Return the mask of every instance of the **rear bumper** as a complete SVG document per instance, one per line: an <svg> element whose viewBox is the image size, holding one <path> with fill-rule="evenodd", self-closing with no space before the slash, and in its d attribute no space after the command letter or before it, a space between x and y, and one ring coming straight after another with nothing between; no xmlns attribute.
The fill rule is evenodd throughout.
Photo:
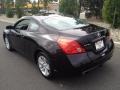
<svg viewBox="0 0 120 90"><path fill-rule="evenodd" d="M112 56L114 48L114 44L112 40L107 44L107 46L102 52L95 54L97 53L91 52L83 53L83 54L69 55L67 56L69 60L73 67L77 68L78 67L82 67L80 66L85 65L93 62L93 63L97 62L101 62L99 61L103 62L110 59Z"/></svg>
<svg viewBox="0 0 120 90"><path fill-rule="evenodd" d="M76 70L83 71L85 70L93 67L104 63L112 57L114 49L114 44L112 40L110 44L109 42L107 49L100 53L101 54L96 54L92 52L90 52L79 54L71 55L67 55L67 57L61 57L63 56L59 57L59 62L57 64L57 68L60 70L65 71L69 71Z"/></svg>
<svg viewBox="0 0 120 90"><path fill-rule="evenodd" d="M103 64L111 58L113 54L113 49L112 51L105 55L104 57L102 56L96 59L91 61L90 63L82 64L81 63L80 67L77 67L76 70L84 71L93 67L95 67Z"/></svg>

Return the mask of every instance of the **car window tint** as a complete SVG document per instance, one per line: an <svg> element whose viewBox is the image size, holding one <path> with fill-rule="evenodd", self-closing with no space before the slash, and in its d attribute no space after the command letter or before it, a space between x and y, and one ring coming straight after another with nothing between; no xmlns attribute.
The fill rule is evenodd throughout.
<svg viewBox="0 0 120 90"><path fill-rule="evenodd" d="M35 22L32 21L29 26L29 31L37 31L39 29L39 25Z"/></svg>
<svg viewBox="0 0 120 90"><path fill-rule="evenodd" d="M23 20L21 21L15 25L15 29L20 30L27 30L29 24L29 20Z"/></svg>

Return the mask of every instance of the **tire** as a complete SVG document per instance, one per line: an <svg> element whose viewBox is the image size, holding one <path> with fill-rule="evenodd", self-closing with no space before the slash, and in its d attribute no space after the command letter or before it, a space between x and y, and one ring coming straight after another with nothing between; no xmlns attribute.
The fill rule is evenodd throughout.
<svg viewBox="0 0 120 90"><path fill-rule="evenodd" d="M38 53L37 58L37 64L40 71L43 76L48 79L53 79L54 75L54 69L52 63L51 64L50 59L46 53Z"/></svg>
<svg viewBox="0 0 120 90"><path fill-rule="evenodd" d="M8 36L5 36L4 38L4 42L6 47L9 51L13 51L13 49L9 39Z"/></svg>

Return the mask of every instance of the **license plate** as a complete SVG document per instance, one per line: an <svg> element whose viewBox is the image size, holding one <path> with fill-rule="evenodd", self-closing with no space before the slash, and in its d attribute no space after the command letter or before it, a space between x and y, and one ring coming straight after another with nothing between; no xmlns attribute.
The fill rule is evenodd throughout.
<svg viewBox="0 0 120 90"><path fill-rule="evenodd" d="M97 41L95 44L96 50L100 50L100 49L104 48L104 44L103 40L99 40L101 41Z"/></svg>

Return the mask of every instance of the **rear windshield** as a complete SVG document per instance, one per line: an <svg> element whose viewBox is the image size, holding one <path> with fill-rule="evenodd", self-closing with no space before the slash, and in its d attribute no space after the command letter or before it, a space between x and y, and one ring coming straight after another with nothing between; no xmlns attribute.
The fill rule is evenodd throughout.
<svg viewBox="0 0 120 90"><path fill-rule="evenodd" d="M68 17L64 17L60 16L62 17L51 17L44 20L44 23L51 27L55 28L59 30L65 30L77 28L80 28L88 25L88 23L86 23L79 19L76 19Z"/></svg>

